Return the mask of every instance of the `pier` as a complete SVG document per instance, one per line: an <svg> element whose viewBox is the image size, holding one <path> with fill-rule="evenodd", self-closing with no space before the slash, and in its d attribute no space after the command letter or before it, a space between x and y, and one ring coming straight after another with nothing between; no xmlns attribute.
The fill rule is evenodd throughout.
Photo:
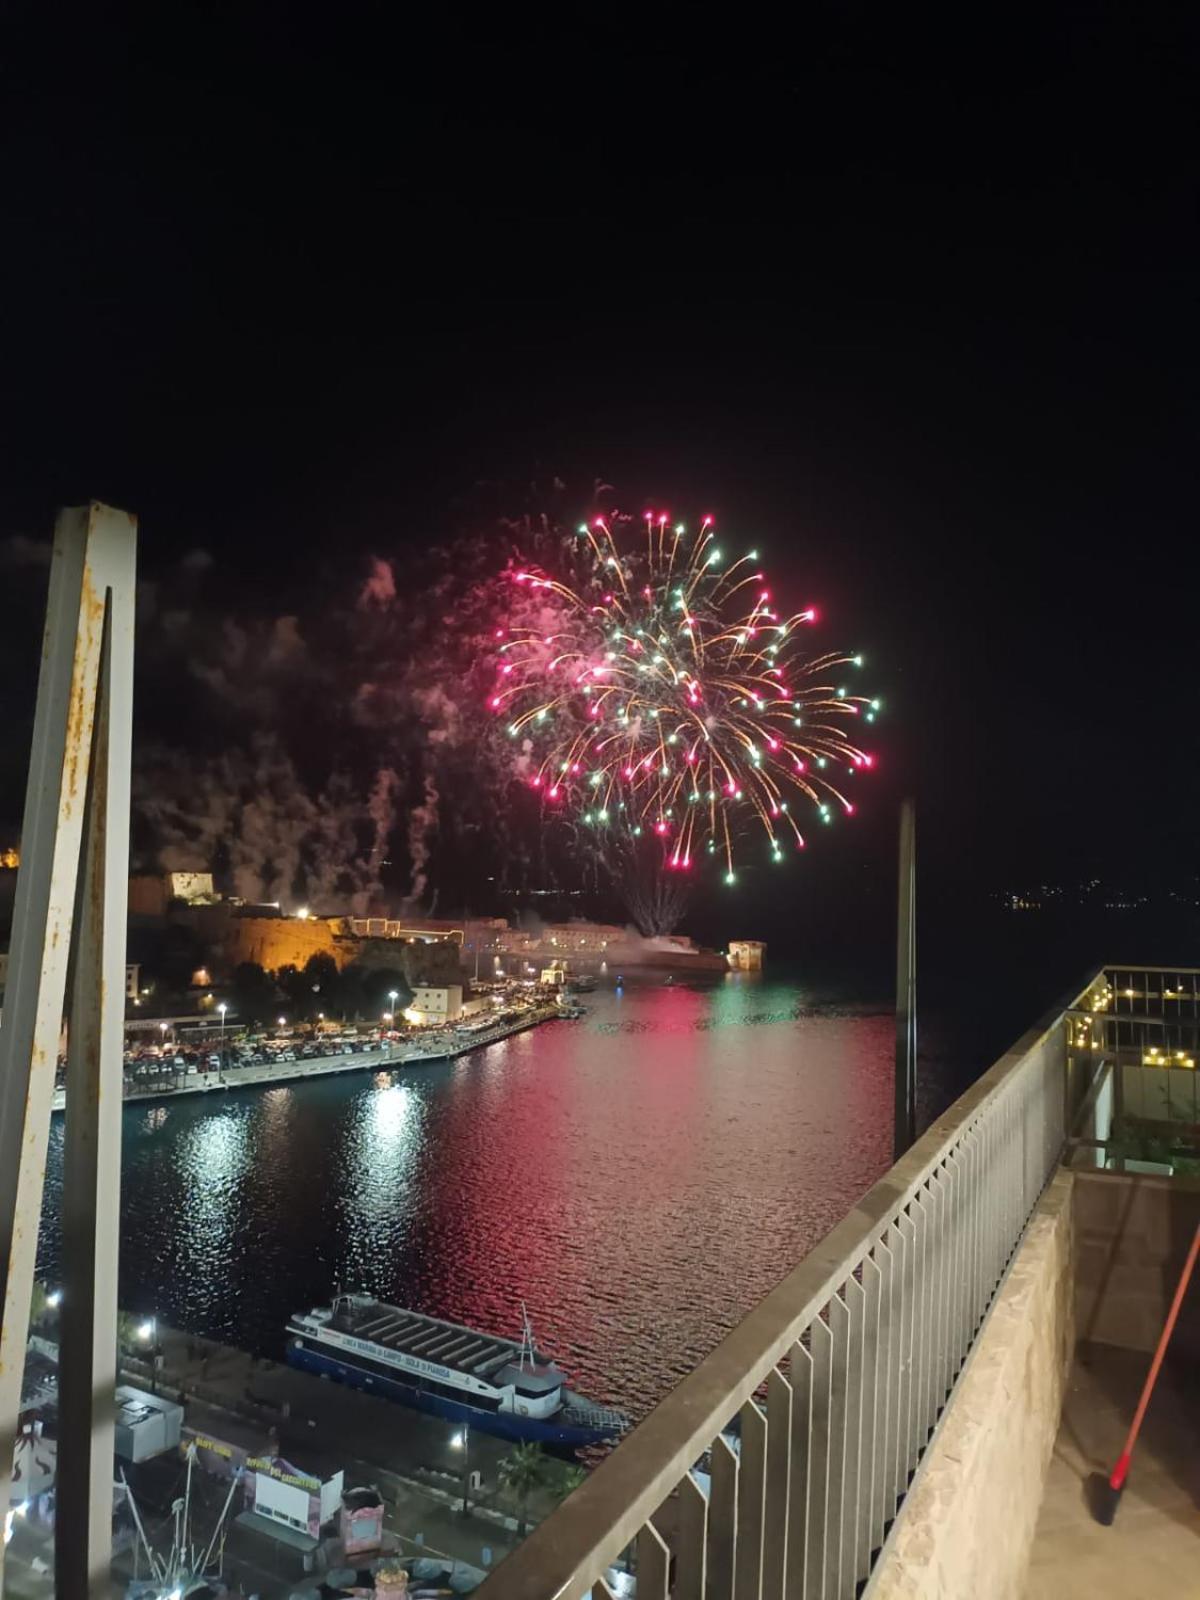
<svg viewBox="0 0 1200 1600"><path fill-rule="evenodd" d="M454 1042L432 1050L398 1042L384 1049L302 1060L284 1061L184 1074L163 1075L145 1088L125 1080L124 1102L151 1102L186 1095L207 1094L344 1073L386 1070L454 1060L548 1021L576 1019L582 1012L577 1008L563 1008L556 1003L535 1007L527 1013L464 1037L464 1029L447 1033ZM61 1086L55 1089L52 1110L59 1113L65 1109L65 1089Z"/></svg>

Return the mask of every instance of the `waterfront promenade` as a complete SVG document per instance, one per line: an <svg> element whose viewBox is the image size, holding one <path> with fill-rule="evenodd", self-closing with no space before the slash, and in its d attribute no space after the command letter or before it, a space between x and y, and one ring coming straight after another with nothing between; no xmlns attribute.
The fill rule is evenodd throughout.
<svg viewBox="0 0 1200 1600"><path fill-rule="evenodd" d="M299 1060L274 1062L186 1074L160 1075L144 1087L126 1078L124 1101L156 1101L186 1095L221 1093L243 1088L353 1072L385 1070L453 1060L550 1020L569 1020L581 1013L554 1003L535 1007L518 1016L477 1031L447 1030L447 1044L432 1049L397 1042L384 1049ZM65 1090L59 1086L55 1091L52 1110L59 1112L65 1108Z"/></svg>
<svg viewBox="0 0 1200 1600"><path fill-rule="evenodd" d="M473 1429L468 1436L461 1427L228 1346L160 1326L160 1363L152 1374L150 1362L124 1353L121 1364L125 1381L181 1399L187 1433L215 1439L248 1439L264 1451L273 1449L300 1468L344 1469L346 1487L368 1484L378 1487L386 1503L388 1528L409 1547L435 1551L477 1567L496 1563L518 1543L518 1516L535 1523L551 1511L559 1498L550 1489L535 1491L524 1508L499 1483L499 1465L514 1446ZM467 1490L468 1512L462 1510L468 1474L480 1473L480 1488Z"/></svg>

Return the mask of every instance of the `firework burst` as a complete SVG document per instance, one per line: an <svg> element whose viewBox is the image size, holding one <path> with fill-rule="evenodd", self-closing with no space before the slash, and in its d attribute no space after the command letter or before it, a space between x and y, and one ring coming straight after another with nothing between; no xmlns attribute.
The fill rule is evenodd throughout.
<svg viewBox="0 0 1200 1600"><path fill-rule="evenodd" d="M496 679L488 701L511 737L534 751L527 778L549 807L574 816L586 827L636 841L647 836L661 840L664 866L684 872L706 859L719 860L729 883L736 879L735 845L753 830L764 836L769 859L804 847L804 812L821 824L854 810L844 779L874 764L856 738L863 722L873 722L880 704L848 687L861 656L805 653L801 642L818 615L813 607L788 616L777 610L755 550L727 561L709 517L694 532L661 514L646 514L643 538L629 539L629 523L601 516L579 528L577 568L585 577L573 586L535 567L512 572L512 583L545 593L544 625L496 630Z"/></svg>

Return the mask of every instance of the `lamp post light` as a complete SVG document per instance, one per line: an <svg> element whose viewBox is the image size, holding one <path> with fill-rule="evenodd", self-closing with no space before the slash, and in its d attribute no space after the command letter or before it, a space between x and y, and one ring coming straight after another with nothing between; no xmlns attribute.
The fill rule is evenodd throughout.
<svg viewBox="0 0 1200 1600"><path fill-rule="evenodd" d="M217 1009L220 1016L220 1045L219 1045L222 1067L224 1064L224 1043L225 1021L226 1013L228 1008L226 1003L223 1002L218 1004Z"/></svg>
<svg viewBox="0 0 1200 1600"><path fill-rule="evenodd" d="M470 1423L465 1423L461 1431L454 1434L451 1440L452 1448L463 1450L462 1493L461 1513L465 1518L469 1513L470 1461Z"/></svg>
<svg viewBox="0 0 1200 1600"><path fill-rule="evenodd" d="M138 1336L141 1341L150 1345L151 1387L151 1392L157 1394L156 1384L158 1365L157 1317L152 1316L139 1325L137 1330Z"/></svg>

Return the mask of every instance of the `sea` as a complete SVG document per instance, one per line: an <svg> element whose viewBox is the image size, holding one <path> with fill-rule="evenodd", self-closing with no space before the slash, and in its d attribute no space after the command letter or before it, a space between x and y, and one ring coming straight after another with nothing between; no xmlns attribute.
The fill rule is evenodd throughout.
<svg viewBox="0 0 1200 1600"><path fill-rule="evenodd" d="M262 1355L281 1355L287 1316L350 1289L498 1334L518 1335L527 1310L540 1347L563 1364L583 1392L639 1417L667 1393L789 1271L891 1163L895 1021L888 984L858 977L824 978L776 971L703 977L630 976L587 995L585 1018L550 1022L451 1062L361 1073L127 1107L124 1112L120 1305ZM921 1120L933 1116L987 1061L963 1058L961 1038L936 1015L922 1020ZM55 1281L61 1245L62 1119L52 1129L40 1253L40 1276Z"/></svg>

